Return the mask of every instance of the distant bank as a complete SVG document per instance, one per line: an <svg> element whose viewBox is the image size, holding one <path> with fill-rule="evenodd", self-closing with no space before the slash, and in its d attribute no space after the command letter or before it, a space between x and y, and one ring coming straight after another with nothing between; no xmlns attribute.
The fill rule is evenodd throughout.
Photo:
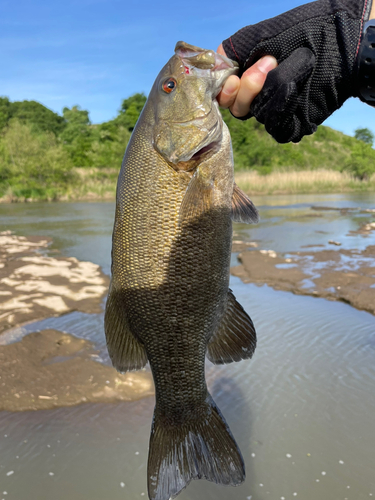
<svg viewBox="0 0 375 500"><path fill-rule="evenodd" d="M325 169L317 170L289 171L278 170L262 176L256 171L249 171L237 172L235 176L236 182L247 194L254 195L328 193L363 192L375 192L375 173L369 180L360 180L346 172L341 172ZM117 177L120 169L77 168L73 170L78 180L60 194L56 193L51 198L48 193L35 196L18 196L10 190L0 198L0 203L47 201L78 201L115 200Z"/></svg>
<svg viewBox="0 0 375 500"><path fill-rule="evenodd" d="M0 202L106 199L114 198L117 177L125 149L146 99L143 94L136 94L122 101L121 107L115 119L101 124L91 124L88 111L76 106L63 109L62 115L53 112L41 104L34 101L11 102L8 98L0 97ZM236 120L226 109L222 113L231 133L235 168L239 185L249 194L298 193L368 191L375 191L375 151L372 147L373 135L371 131L363 129L367 134L360 140L321 125L313 135L304 137L298 144L279 144L265 131L264 126L252 119L245 121Z"/></svg>

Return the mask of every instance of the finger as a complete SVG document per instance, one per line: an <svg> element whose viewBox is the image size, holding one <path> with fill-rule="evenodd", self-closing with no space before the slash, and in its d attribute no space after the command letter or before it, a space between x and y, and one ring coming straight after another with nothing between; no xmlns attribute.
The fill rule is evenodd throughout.
<svg viewBox="0 0 375 500"><path fill-rule="evenodd" d="M216 52L219 54L227 57L222 44L220 44Z"/></svg>
<svg viewBox="0 0 375 500"><path fill-rule="evenodd" d="M232 114L237 117L241 117L245 116L249 113L251 104L253 100L258 94L261 91L267 76L268 72L277 67L277 60L272 56L265 56L243 73L240 82L240 88L239 88L234 102L230 107Z"/></svg>
<svg viewBox="0 0 375 500"><path fill-rule="evenodd" d="M237 95L238 90L240 86L240 79L236 76L232 74L226 81L221 91L217 97L217 100L221 108L228 108L233 105ZM221 43L216 52L221 55L227 56Z"/></svg>
<svg viewBox="0 0 375 500"><path fill-rule="evenodd" d="M228 108L234 104L238 91L240 87L240 79L235 75L231 75L226 81L221 91L217 97L217 100L221 108Z"/></svg>

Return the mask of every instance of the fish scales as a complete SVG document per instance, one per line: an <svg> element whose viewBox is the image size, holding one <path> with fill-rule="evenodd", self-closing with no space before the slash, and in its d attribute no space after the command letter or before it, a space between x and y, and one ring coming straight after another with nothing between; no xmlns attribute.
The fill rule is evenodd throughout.
<svg viewBox="0 0 375 500"><path fill-rule="evenodd" d="M205 377L205 357L216 363L229 362L251 357L255 347L255 332L251 320L228 289L233 213L240 208L248 222L256 217L256 210L243 192L239 202L233 178L233 163L229 131L222 121L215 98L227 76L236 72L233 63L222 56L180 42L176 47L176 53L159 75L134 130L125 154L117 186L117 199L112 251L112 277L106 309L105 326L108 348L114 366L121 371L141 368L148 360L154 377L156 402L150 441L148 469L148 491L151 500L166 500L178 494L191 480L203 477L214 482L236 485L243 481L245 472L242 457L227 424L208 392ZM174 107L163 93L170 94L183 111L179 118L179 108ZM164 99L163 106L156 105Z"/></svg>

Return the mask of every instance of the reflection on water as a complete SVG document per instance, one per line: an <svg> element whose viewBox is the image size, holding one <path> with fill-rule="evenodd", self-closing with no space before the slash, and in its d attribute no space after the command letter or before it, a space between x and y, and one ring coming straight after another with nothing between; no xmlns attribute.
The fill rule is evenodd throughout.
<svg viewBox="0 0 375 500"><path fill-rule="evenodd" d="M375 495L374 463L375 455L374 411L375 407L375 321L373 316L341 303L275 291L266 286L258 287L233 278L231 284L235 294L254 320L258 334L258 347L253 360L224 366L207 365L207 377L210 391L225 416L243 453L247 470L247 481L237 488L226 488L202 481L193 482L178 498L182 500L211 499L256 500L301 498L305 500L367 499ZM147 498L146 473L148 443L154 400L148 398L130 403L86 405L45 411L17 413L0 412L0 498L22 500L111 500ZM248 238L260 240L259 247L292 252L309 242L328 245L328 239L338 240L350 248L365 246L371 243L361 236L347 237L347 232L363 223L357 220L367 216L356 212L343 215L336 211L324 211L319 218L301 216L311 212L310 205L369 207L371 198L321 196L323 197L273 197L255 201L261 207L262 221L258 227L237 226L236 230ZM64 254L98 263L108 272L114 204L105 203L83 204L50 204L0 206L2 225L21 234L45 234L54 238L54 248L59 248ZM17 336L34 329L55 328L94 340L100 349L102 359L107 360L104 347L103 316L72 313L63 317L48 319L12 333ZM314 231L326 230L328 235Z"/></svg>

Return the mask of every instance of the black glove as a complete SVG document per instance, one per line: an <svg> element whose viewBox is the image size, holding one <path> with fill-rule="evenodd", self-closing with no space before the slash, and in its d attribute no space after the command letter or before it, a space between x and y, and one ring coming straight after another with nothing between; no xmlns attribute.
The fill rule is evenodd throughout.
<svg viewBox="0 0 375 500"><path fill-rule="evenodd" d="M264 87L252 103L249 114L244 119L255 116L258 121L265 124L266 129L280 144L291 141L297 142L305 135L311 134L316 131L317 126L342 105L347 98L358 95L356 84L356 59L361 38L363 23L368 19L371 8L372 0L319 0L291 10L279 16L242 29L222 43L228 57L240 63L240 75L264 55L273 55L280 65L268 74Z"/></svg>

